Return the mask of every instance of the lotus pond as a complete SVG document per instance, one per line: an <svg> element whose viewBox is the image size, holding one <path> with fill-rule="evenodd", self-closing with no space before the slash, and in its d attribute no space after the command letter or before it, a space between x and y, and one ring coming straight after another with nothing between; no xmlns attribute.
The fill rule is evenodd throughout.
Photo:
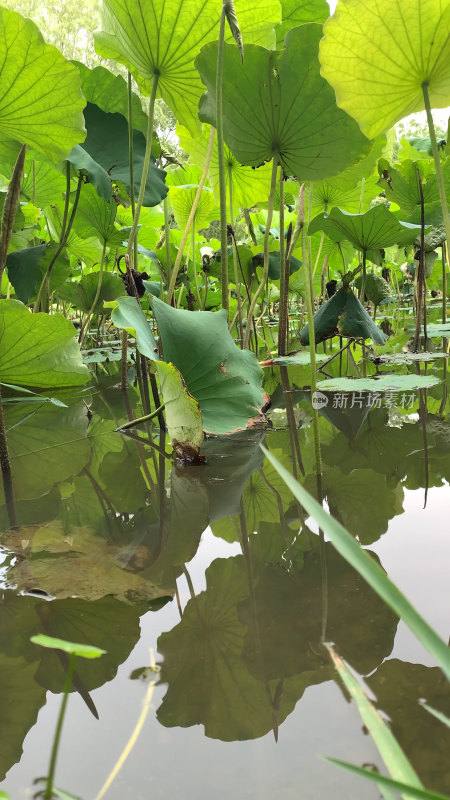
<svg viewBox="0 0 450 800"><path fill-rule="evenodd" d="M68 61L24 16L0 5L0 719L0 799L86 800L182 797L251 800L416 798L450 800L450 663L448 607L450 440L448 278L450 156L447 131L435 127L435 110L450 106L450 4L429 0L340 0L332 17L326 0L222 0L104 0L102 29L94 37L102 67ZM428 119L424 136L398 138L394 125L406 115L423 109ZM173 147L166 147L155 124L155 104L163 98L174 116Z"/></svg>

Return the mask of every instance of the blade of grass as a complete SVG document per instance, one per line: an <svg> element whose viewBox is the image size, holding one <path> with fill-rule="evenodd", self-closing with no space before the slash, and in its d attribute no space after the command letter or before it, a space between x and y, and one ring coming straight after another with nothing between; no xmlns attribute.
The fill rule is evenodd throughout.
<svg viewBox="0 0 450 800"><path fill-rule="evenodd" d="M387 777L367 769L361 768L343 761L337 759L326 757L322 757L327 761L374 782L381 788L383 786L391 788L397 792L404 794L408 793L411 798L417 798L420 800L450 800L447 796L431 791L407 785L401 782Z"/></svg>
<svg viewBox="0 0 450 800"><path fill-rule="evenodd" d="M419 778L390 729L383 719L380 713L369 699L358 681L342 658L335 652L332 646L325 645L336 669L347 690L356 703L361 717L393 778L416 788L424 789ZM412 797L406 793L405 797Z"/></svg>
<svg viewBox="0 0 450 800"><path fill-rule="evenodd" d="M446 676L450 681L450 650L445 643L417 611L397 587L390 580L382 569L339 522L329 515L305 489L292 476L267 449L260 445L265 455L275 468L295 497L329 538L338 551L359 573L389 606L396 612L440 666Z"/></svg>

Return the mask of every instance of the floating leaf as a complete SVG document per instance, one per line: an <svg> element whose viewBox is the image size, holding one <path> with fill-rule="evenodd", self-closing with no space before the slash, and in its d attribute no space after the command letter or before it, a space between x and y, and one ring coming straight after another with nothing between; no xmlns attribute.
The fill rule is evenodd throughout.
<svg viewBox="0 0 450 800"><path fill-rule="evenodd" d="M403 375L396 374L388 375L387 374L378 377L368 378L333 378L324 380L317 383L317 389L321 391L357 392L361 391L384 392L408 392L419 389L429 388L440 383L440 379L434 376L409 374Z"/></svg>
<svg viewBox="0 0 450 800"><path fill-rule="evenodd" d="M361 133L356 123L336 106L334 92L320 75L317 55L322 26L310 23L291 30L286 36L285 49L280 53L247 44L243 65L235 47L225 46L223 88L223 119L225 140L236 158L243 164L256 167L276 157L287 175L294 175L303 180L318 180L335 175L364 156L370 148L370 143ZM208 90L200 101L199 114L201 121L215 125L216 95L217 43L204 46L195 63Z"/></svg>
<svg viewBox="0 0 450 800"><path fill-rule="evenodd" d="M391 127L401 118L425 108L422 90L424 82L428 85L431 108L448 107L450 91L450 40L448 36L450 25L450 6L437 0L379 0L376 5L370 0L347 0L337 6L336 13L325 24L320 50L323 77L335 88L338 104L357 120L365 134L371 138Z"/></svg>

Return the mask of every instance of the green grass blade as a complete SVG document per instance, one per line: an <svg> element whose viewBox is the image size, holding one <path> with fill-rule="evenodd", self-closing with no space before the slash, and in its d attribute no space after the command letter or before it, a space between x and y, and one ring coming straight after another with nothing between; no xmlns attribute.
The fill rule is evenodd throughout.
<svg viewBox="0 0 450 800"><path fill-rule="evenodd" d="M410 784L417 788L423 789L422 783L410 763L396 739L378 711L366 695L362 687L345 663L330 645L326 646L336 669L347 690L356 703L361 717L393 778L406 784Z"/></svg>
<svg viewBox="0 0 450 800"><path fill-rule="evenodd" d="M421 703L421 706L427 710L431 714L444 724L445 726L450 728L450 718L441 712L437 710L425 703Z"/></svg>
<svg viewBox="0 0 450 800"><path fill-rule="evenodd" d="M330 762L364 778L374 782L380 787L385 786L403 794L407 794L412 798L420 800L450 800L450 797L431 791L411 786L379 774L370 770L358 767L354 765L332 758L324 757L324 760Z"/></svg>
<svg viewBox="0 0 450 800"><path fill-rule="evenodd" d="M440 666L450 681L450 650L445 643L420 615L397 587L392 583L383 570L340 523L328 514L319 504L272 455L268 450L261 445L261 449L290 489L295 497L320 526L338 551L361 575L388 605L398 614Z"/></svg>

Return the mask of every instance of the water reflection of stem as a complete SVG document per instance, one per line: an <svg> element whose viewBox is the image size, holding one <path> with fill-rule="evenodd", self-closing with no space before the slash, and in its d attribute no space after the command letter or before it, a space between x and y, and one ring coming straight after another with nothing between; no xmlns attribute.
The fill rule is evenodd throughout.
<svg viewBox="0 0 450 800"><path fill-rule="evenodd" d="M439 409L439 414L442 415L444 414L447 401L448 391L447 379L448 365L448 359L444 357L443 362L443 367L442 398ZM448 346L448 339L444 337L442 341L443 347L442 346L443 352L447 352Z"/></svg>
<svg viewBox="0 0 450 800"><path fill-rule="evenodd" d="M76 655L73 652L70 656L69 665L67 671L63 695L57 722L52 749L49 768L49 774L47 779L45 792L44 796L45 800L51 800L53 793L53 785L59 744L61 736L64 719L69 693L71 687Z"/></svg>
<svg viewBox="0 0 450 800"><path fill-rule="evenodd" d="M128 333L124 328L122 331L122 340L121 363L121 386L122 390L126 391L128 383L127 376L127 365L128 343Z"/></svg>
<svg viewBox="0 0 450 800"><path fill-rule="evenodd" d="M290 442L291 456L293 474L296 479L298 478L297 465L304 477L305 473L298 437L292 398L292 392L289 380L287 366L280 366L280 374L285 403L287 417Z"/></svg>
<svg viewBox="0 0 450 800"><path fill-rule="evenodd" d="M195 592L192 580L188 571L185 565L182 568L182 573L184 574L188 587L191 599L195 601Z"/></svg>
<svg viewBox="0 0 450 800"><path fill-rule="evenodd" d="M10 464L4 420L1 388L0 384L0 460L7 513L10 527L14 528L18 527L13 488L12 476Z"/></svg>
<svg viewBox="0 0 450 800"><path fill-rule="evenodd" d="M428 444L426 423L427 421L427 391L423 389L419 389L419 414L422 430L424 453L425 482L424 491L424 503L423 507L425 510L427 503L428 492L429 486L429 465ZM416 374L420 374L420 365L416 362Z"/></svg>

